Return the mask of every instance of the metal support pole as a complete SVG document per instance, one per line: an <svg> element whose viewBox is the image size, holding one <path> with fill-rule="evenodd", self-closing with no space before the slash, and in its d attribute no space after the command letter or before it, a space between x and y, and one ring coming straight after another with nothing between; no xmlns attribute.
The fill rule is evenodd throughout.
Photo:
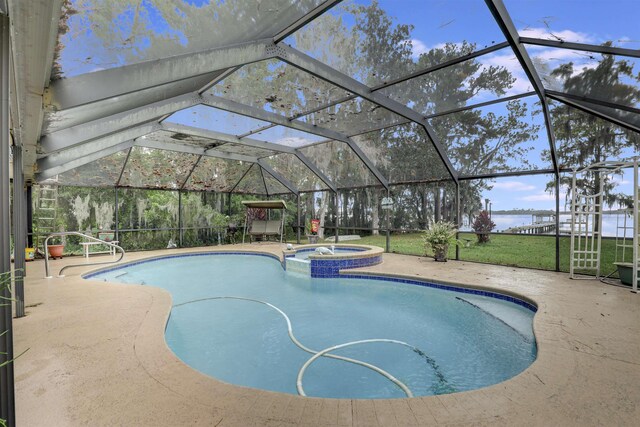
<svg viewBox="0 0 640 427"><path fill-rule="evenodd" d="M179 189L178 192L178 218L179 240L179 247L183 247L183 225L182 204L182 193Z"/></svg>
<svg viewBox="0 0 640 427"><path fill-rule="evenodd" d="M459 182L455 182L456 193L455 198L456 196L455 203L456 207L455 214L455 220L456 228L459 230L460 224L460 186ZM460 260L460 248L458 244L456 244L455 255L455 260ZM459 231L456 234L456 239L459 239Z"/></svg>
<svg viewBox="0 0 640 427"><path fill-rule="evenodd" d="M14 290L16 313L16 317L24 317L24 284L22 278L24 277L25 269L26 227L26 196L24 188L22 146L13 146L13 216L14 238L14 277L15 279Z"/></svg>
<svg viewBox="0 0 640 427"><path fill-rule="evenodd" d="M555 226L556 230L555 235L555 271L558 272L560 271L560 175L555 175L556 211Z"/></svg>
<svg viewBox="0 0 640 427"><path fill-rule="evenodd" d="M118 188L114 186L114 191L115 213L115 226L114 228L115 240L119 242L119 207L118 202L119 204L118 195Z"/></svg>
<svg viewBox="0 0 640 427"><path fill-rule="evenodd" d="M0 273L11 273L10 236L11 232L10 221L10 196L9 173L10 154L9 113L9 69L9 18L5 15L0 15L0 170ZM9 363L13 357L12 304L0 304L0 352L0 418L5 419L8 426L15 426L15 419L14 378L13 364ZM6 287L0 291L0 295L7 300L11 297L10 288Z"/></svg>
<svg viewBox="0 0 640 427"><path fill-rule="evenodd" d="M232 215L232 210L231 199L232 195L230 192L226 194L228 194L227 201L227 214L230 218Z"/></svg>
<svg viewBox="0 0 640 427"><path fill-rule="evenodd" d="M339 217L338 202L339 198L338 197L338 191L334 192L334 213L335 227L335 231L334 242L337 244L339 241L339 231L338 227L339 223L338 218Z"/></svg>
<svg viewBox="0 0 640 427"><path fill-rule="evenodd" d="M637 293L638 291L638 286L637 282L638 278L638 247L639 227L638 223L639 217L639 190L638 159L636 156L633 163L634 180L633 199L633 228L632 226L633 234L633 247L632 254L633 258L632 263L632 292Z"/></svg>
<svg viewBox="0 0 640 427"><path fill-rule="evenodd" d="M299 193L296 197L297 212L296 229L296 234L297 244L301 244L301 224L300 226L301 218L301 209L300 200L300 196Z"/></svg>
<svg viewBox="0 0 640 427"><path fill-rule="evenodd" d="M388 253L390 252L390 209L386 209L386 243L385 252ZM387 198L390 198L390 191L387 187Z"/></svg>
<svg viewBox="0 0 640 427"><path fill-rule="evenodd" d="M33 205L32 192L33 186L30 184L28 184L26 190L26 196L27 224L26 222L27 228L27 244L29 248L33 248Z"/></svg>

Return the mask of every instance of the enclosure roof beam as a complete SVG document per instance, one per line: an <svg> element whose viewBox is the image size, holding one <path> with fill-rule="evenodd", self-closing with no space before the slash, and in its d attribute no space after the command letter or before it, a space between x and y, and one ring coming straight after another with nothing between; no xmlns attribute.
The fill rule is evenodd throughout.
<svg viewBox="0 0 640 427"><path fill-rule="evenodd" d="M81 125L89 122L129 111L133 111L139 107L151 106L162 101L171 100L183 95L192 94L213 80L220 72L215 72L157 86L143 89L112 98L105 99L64 110L55 110L50 107L45 106L45 124L42 130L42 134L47 134L74 126Z"/></svg>
<svg viewBox="0 0 640 427"><path fill-rule="evenodd" d="M331 189L334 193L337 192L337 186L333 183L331 179L325 175L322 171L318 169L316 165L306 157L302 152L296 151L295 155L296 155L299 160L308 168L326 185Z"/></svg>
<svg viewBox="0 0 640 427"><path fill-rule="evenodd" d="M384 89L411 79L466 61L504 48L510 46L506 41L487 48L472 52L464 56L458 57L414 72L389 82L385 82L370 88L373 92ZM289 118L291 120L299 118L354 99L358 96L352 94L327 103L313 109L297 113Z"/></svg>
<svg viewBox="0 0 640 427"><path fill-rule="evenodd" d="M281 43L277 45L280 49L279 57L284 61L304 71L355 94L367 100L385 108L405 118L415 122L423 126L452 178L457 182L457 173L449 159L444 148L440 143L437 138L434 131L426 120L418 113L402 104L387 97L380 93L372 92L370 88L354 79L299 51ZM357 147L356 144L352 144L352 148L361 152Z"/></svg>
<svg viewBox="0 0 640 427"><path fill-rule="evenodd" d="M636 125L627 122L617 117L611 115L604 111L597 109L595 105L589 105L580 101L571 99L564 96L549 93L546 95L550 98L563 103L584 112L595 116L627 129L640 133L640 127Z"/></svg>
<svg viewBox="0 0 640 427"><path fill-rule="evenodd" d="M220 132L184 125L166 122L161 124L163 130L195 136L201 137L214 140L242 145L258 148L270 150L283 153L294 153L295 149L291 147L248 138L239 138L236 136Z"/></svg>
<svg viewBox="0 0 640 427"><path fill-rule="evenodd" d="M258 159L259 158L232 153L228 153L212 149L201 148L186 144L147 140L143 138L138 138L135 142L136 146L175 152L205 156L252 163L258 163Z"/></svg>
<svg viewBox="0 0 640 427"><path fill-rule="evenodd" d="M55 132L43 136L40 141L41 150L47 153L51 153L63 150L81 143L105 136L149 121L156 121L163 115L198 104L199 96L192 94L186 94L156 102L152 104L116 114Z"/></svg>
<svg viewBox="0 0 640 427"><path fill-rule="evenodd" d="M461 175L459 180L463 181L485 179L491 179L505 177L531 176L535 175L548 174L555 174L555 169L542 169L538 170L518 171L506 172L492 173L473 175ZM571 171L571 169L561 169L561 172L566 172Z"/></svg>
<svg viewBox="0 0 640 427"><path fill-rule="evenodd" d="M57 166L53 166L47 169L40 168L40 161L38 161L40 172L36 174L36 181L40 182L54 176L85 165L124 150L126 150L134 146L134 140L124 141L107 148L105 148L65 162Z"/></svg>
<svg viewBox="0 0 640 427"><path fill-rule="evenodd" d="M342 0L325 0L319 5L291 24L274 36L273 41L277 43L283 40L315 19L336 5L342 2Z"/></svg>
<svg viewBox="0 0 640 427"><path fill-rule="evenodd" d="M625 105L610 102L579 95L563 92L547 90L546 92L549 96L553 95L566 98L571 99L578 101L583 101L592 104L598 105L609 108L614 109L620 110L636 114L640 114L640 109L633 107ZM640 115L638 118L640 119Z"/></svg>
<svg viewBox="0 0 640 427"><path fill-rule="evenodd" d="M448 110L428 115L424 119L429 119L456 113L470 110L487 106L519 99L524 98L531 96L536 95L536 91L532 91L524 93L506 97L484 102L473 104L467 105L463 107Z"/></svg>
<svg viewBox="0 0 640 427"><path fill-rule="evenodd" d="M216 108L255 118L309 133L344 142L348 145L385 188L388 188L388 181L368 158L350 138L338 132L312 125L302 121L290 120L279 114L266 111L262 109L245 105L223 98L208 94L202 96L203 104Z"/></svg>
<svg viewBox="0 0 640 427"><path fill-rule="evenodd" d="M304 132L321 136L332 139L344 141L347 137L339 132L312 125L301 121L289 120L287 117L255 107L240 103L221 97L209 94L203 94L201 98L201 104L234 113L288 127Z"/></svg>
<svg viewBox="0 0 640 427"><path fill-rule="evenodd" d="M174 82L209 73L217 69L222 73L226 69L275 57L277 51L272 39L264 39L230 46L154 60L89 73L54 81L45 94L45 103L52 105L59 109L66 109L93 102L114 97L171 82Z"/></svg>
<svg viewBox="0 0 640 427"><path fill-rule="evenodd" d="M371 87L371 91L377 91L421 76L427 74L455 65L463 62L472 59L509 47L509 42L502 42L492 46L471 52L467 54L429 67L419 70L396 79L381 83L381 84Z"/></svg>
<svg viewBox="0 0 640 427"><path fill-rule="evenodd" d="M104 150L126 141L131 140L156 131L160 129L160 125L155 122L149 122L135 127L111 134L105 137L96 139L58 152L48 154L37 161L37 168L41 171L64 165L64 164L86 156L97 151Z"/></svg>
<svg viewBox="0 0 640 427"><path fill-rule="evenodd" d="M274 170L267 164L262 160L258 160L258 164L262 169L270 174L290 191L296 195L299 195L299 191L296 186L291 183L291 182ZM268 193L268 189L265 181L265 188ZM264 180L264 174L263 177Z"/></svg>
<svg viewBox="0 0 640 427"><path fill-rule="evenodd" d="M519 39L520 43L541 46L584 51L605 54L617 55L640 58L640 50L615 47L611 46L586 44L544 39L525 37L520 37Z"/></svg>
<svg viewBox="0 0 640 427"><path fill-rule="evenodd" d="M540 99L543 112L550 150L551 157L556 176L559 176L559 167L557 157L555 136L553 129L547 100L545 96L545 89L539 76L525 48L520 42L520 38L517 30L502 0L484 0L488 7L494 18L510 45L515 55L528 77Z"/></svg>

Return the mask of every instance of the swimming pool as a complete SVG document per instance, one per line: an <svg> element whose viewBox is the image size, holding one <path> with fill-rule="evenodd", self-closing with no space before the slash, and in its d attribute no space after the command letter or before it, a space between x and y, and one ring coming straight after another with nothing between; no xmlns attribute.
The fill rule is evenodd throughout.
<svg viewBox="0 0 640 427"><path fill-rule="evenodd" d="M526 369L536 358L536 346L531 325L535 307L506 295L498 299L481 292L405 280L386 278L374 279L353 274L344 278L314 278L284 271L279 260L271 256L214 253L172 257L140 262L85 276L94 280L155 285L172 293L173 305L164 338L176 355L193 368L227 383L295 394L302 390L308 396L343 398L384 398L407 397L403 384L413 396L440 394L475 389L503 381ZM342 344L381 338L389 341L359 343L328 353L362 363L315 356L321 350ZM385 375L367 366L379 368ZM288 321L293 335L288 334Z"/></svg>

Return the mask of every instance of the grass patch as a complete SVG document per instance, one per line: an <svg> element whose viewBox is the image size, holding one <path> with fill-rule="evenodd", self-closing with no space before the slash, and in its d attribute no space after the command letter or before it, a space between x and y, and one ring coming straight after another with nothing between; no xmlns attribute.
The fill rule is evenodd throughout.
<svg viewBox="0 0 640 427"><path fill-rule="evenodd" d="M479 244L474 233L460 233L460 239L463 243L460 247L460 259L493 264L549 270L555 270L555 236L520 235L510 235L492 234L490 242L483 244ZM391 236L391 252L402 254L425 256L425 250L421 233L411 233L407 234L395 234ZM615 239L602 239L601 274L606 275L616 270L613 264L615 260ZM560 270L569 272L570 237L560 237ZM373 245L384 248L386 244L386 238L383 234L376 236L366 236L354 243ZM450 247L449 257L455 260L455 247ZM430 251L427 256L433 256Z"/></svg>

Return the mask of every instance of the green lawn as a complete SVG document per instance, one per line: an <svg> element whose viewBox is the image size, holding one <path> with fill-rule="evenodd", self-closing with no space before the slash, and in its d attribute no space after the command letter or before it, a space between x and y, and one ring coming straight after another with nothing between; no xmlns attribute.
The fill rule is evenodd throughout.
<svg viewBox="0 0 640 427"><path fill-rule="evenodd" d="M478 244L475 234L469 233L460 233L460 239L462 243L460 247L460 259L494 264L550 270L555 270L555 236L509 235L495 234L491 236L491 241L485 244ZM418 255L426 255L420 232L410 234L395 234L391 236L391 252L403 254ZM615 270L615 239L602 239L602 274L606 275ZM569 259L570 241L569 237L560 237L560 251L561 271L569 271ZM363 237L358 243L385 247L386 239L384 235ZM449 257L455 260L455 247L451 247L449 253Z"/></svg>

